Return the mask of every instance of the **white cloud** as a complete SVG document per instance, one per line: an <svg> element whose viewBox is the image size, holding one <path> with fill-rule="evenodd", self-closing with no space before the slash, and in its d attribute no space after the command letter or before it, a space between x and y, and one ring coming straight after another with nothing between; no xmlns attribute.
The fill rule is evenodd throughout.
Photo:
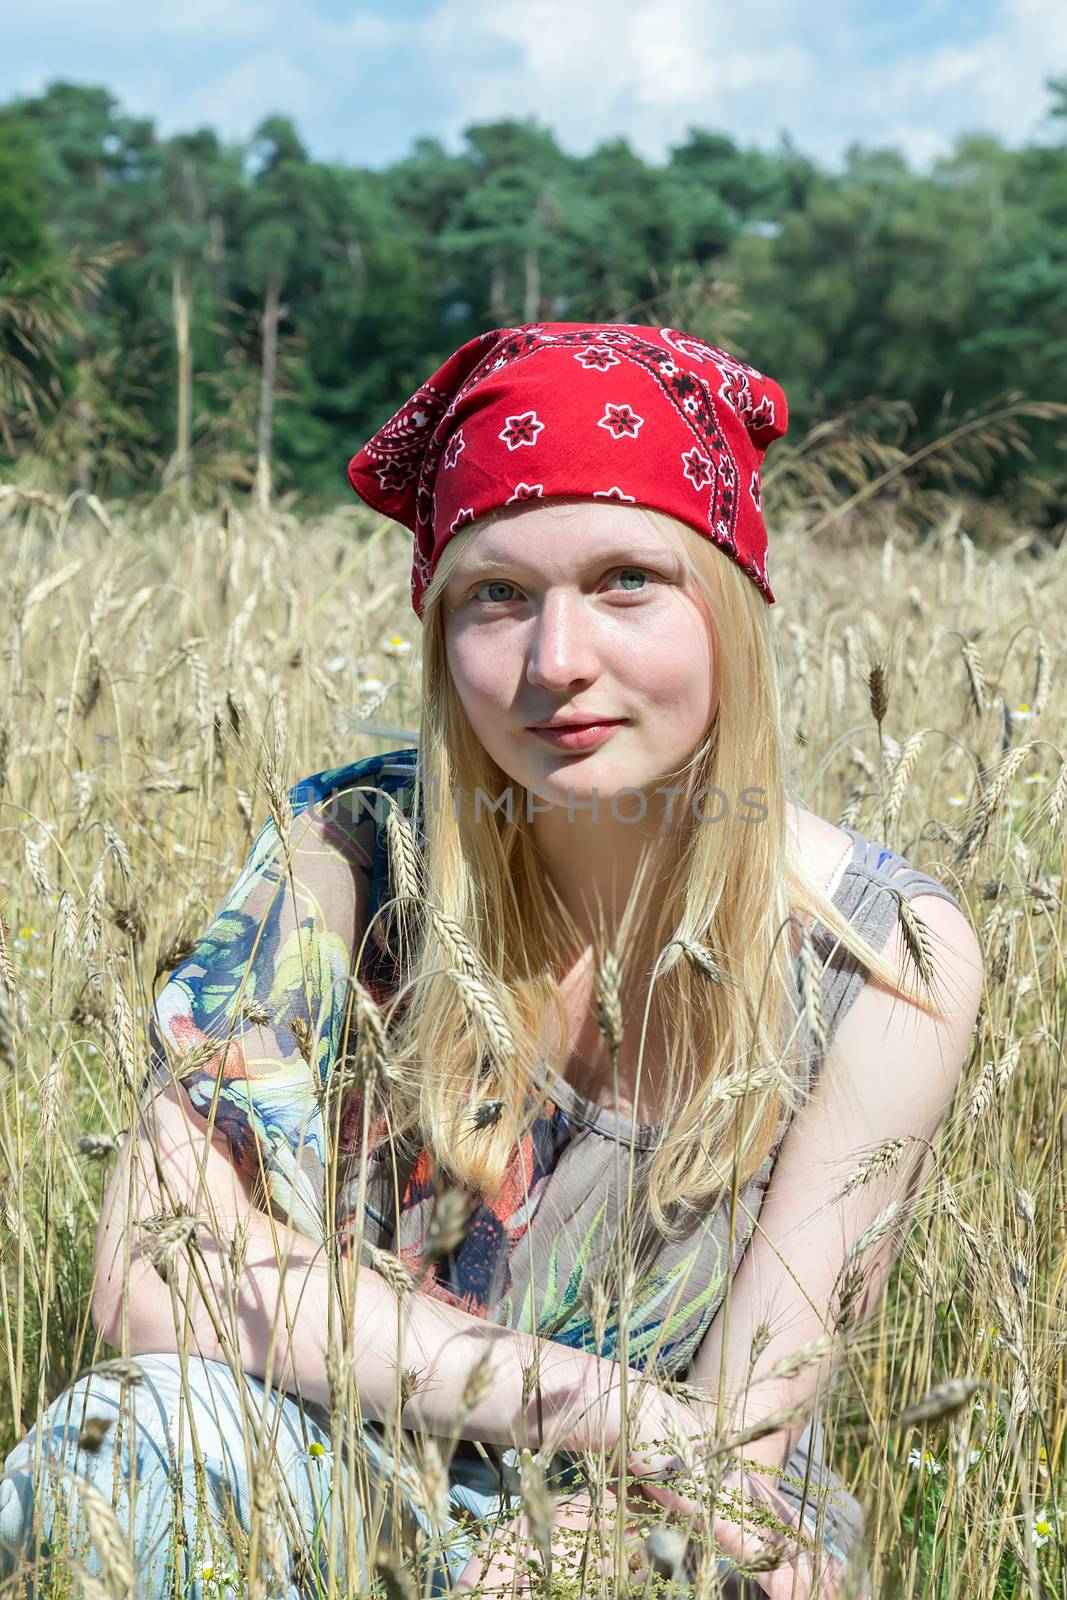
<svg viewBox="0 0 1067 1600"><path fill-rule="evenodd" d="M316 109L318 90L315 75L283 52L274 49L256 51L210 79L185 100L181 111L191 125L212 124L227 138L245 137L263 117L275 111L283 111L298 124Z"/></svg>
<svg viewBox="0 0 1067 1600"><path fill-rule="evenodd" d="M932 47L921 39L921 18L900 35L902 47L893 58L890 24L878 22L879 52L864 48L868 39L848 0L829 0L816 13L784 0L767 0L755 14L705 0L533 0L521 6L501 6L498 0L443 0L431 17L413 30L432 49L439 76L452 98L445 134L456 139L467 122L509 115L533 115L554 129L565 148L584 152L604 138L623 133L646 159L660 161L691 125L726 131L743 144L773 145L784 128L801 148L826 161L838 162L849 144L897 145L919 166L950 150L956 132L984 127L1013 143L1035 135L1046 101L1044 80L1067 67L1067 7L1059 0L1002 0L984 36L968 38L970 13L961 8L960 40ZM493 45L505 48L505 66L493 58Z"/></svg>
<svg viewBox="0 0 1067 1600"><path fill-rule="evenodd" d="M984 28L966 0L943 0L926 13L859 15L854 0L825 0L816 11L793 0L766 0L753 12L721 0L487 0L427 0L424 16L392 16L353 7L345 17L326 16L312 0L159 0L131 15L128 0L97 0L90 12L75 0L42 0L6 34L7 65L0 92L37 92L53 77L108 84L131 113L153 116L164 134L210 122L230 138L246 136L268 112L289 113L315 154L357 161L398 159L420 135L435 135L455 146L470 123L526 115L551 128L564 149L580 154L609 138L624 136L644 159L657 162L694 127L725 132L743 145L774 146L785 129L800 149L836 165L849 144L896 145L919 167L948 152L958 131L985 129L1013 144L1039 135L1047 100L1045 79L1067 73L1067 7L1062 0L1001 0ZM953 13L960 25L945 38Z"/></svg>

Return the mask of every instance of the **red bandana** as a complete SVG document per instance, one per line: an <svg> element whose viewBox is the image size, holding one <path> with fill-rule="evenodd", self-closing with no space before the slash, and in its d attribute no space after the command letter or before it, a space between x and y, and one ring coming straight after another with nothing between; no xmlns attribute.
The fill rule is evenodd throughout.
<svg viewBox="0 0 1067 1600"><path fill-rule="evenodd" d="M759 468L768 445L787 431L787 399L776 382L726 352L678 330L633 324L547 322L486 331L465 343L401 406L349 462L348 477L359 498L415 533L411 599L417 614L441 552L453 535L488 510L529 499L575 496L637 504L667 511L713 541L748 574L771 605L766 530L762 515Z"/></svg>

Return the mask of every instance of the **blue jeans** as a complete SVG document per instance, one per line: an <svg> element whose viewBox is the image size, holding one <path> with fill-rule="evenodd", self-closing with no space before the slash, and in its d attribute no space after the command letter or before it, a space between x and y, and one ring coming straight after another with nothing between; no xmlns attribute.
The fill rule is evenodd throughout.
<svg viewBox="0 0 1067 1600"><path fill-rule="evenodd" d="M27 1595L48 1595L52 1537L59 1570L69 1561L97 1578L103 1571L82 1512L79 1481L87 1482L113 1504L123 1533L132 1532L137 1596L237 1597L241 1585L221 1586L220 1579L234 1567L233 1545L225 1533L228 1505L245 1532L249 1529L251 1495L243 1416L266 1420L259 1449L275 1438L270 1477L280 1490L276 1503L285 1531L281 1540L284 1583L269 1592L297 1600L325 1593L333 1527L330 1514L333 1455L324 1412L275 1390L266 1404L264 1384L245 1373L245 1405L228 1365L188 1358L188 1404L183 1394L181 1363L176 1355L152 1354L136 1358L144 1382L124 1385L116 1378L90 1372L58 1397L7 1458L0 1484L0 1575L10 1576L23 1556L33 1574ZM342 1486L334 1543L339 1595L368 1587L367 1546L388 1545L398 1503L388 1481L397 1466L379 1425L363 1421L367 1476L339 1461ZM456 1456L451 1463L447 1524L434 1539L426 1513L401 1490L401 1503L428 1536L419 1559L432 1573L430 1595L446 1594L470 1557L477 1532L459 1519L464 1511L478 1518L516 1514L506 1476L482 1460ZM346 1525L351 1521L361 1572L347 1579L344 1561ZM39 1469L35 1478L35 1451L40 1448L44 1462L73 1470L78 1479ZM111 1422L96 1450L87 1418L104 1418ZM40 1550L35 1561L33 1524L35 1505L40 1514ZM198 1494L193 1432L203 1470L203 1490ZM137 1474L132 1507L129 1480ZM372 1508L368 1538L366 1507Z"/></svg>
<svg viewBox="0 0 1067 1600"><path fill-rule="evenodd" d="M228 1365L191 1358L186 1362L188 1401L183 1393L182 1364L175 1354L149 1354L135 1358L144 1380L131 1386L99 1373L88 1373L60 1395L10 1454L0 1477L0 1577L9 1577L22 1557L32 1575L25 1593L34 1600L49 1595L52 1546L60 1569L67 1561L99 1579L103 1569L81 1509L80 1484L87 1481L114 1508L122 1531L131 1530L138 1598L176 1594L194 1600L236 1600L241 1585L221 1583L234 1564L233 1542L226 1534L227 1510L246 1533L250 1527L252 1494L246 1455L246 1417L267 1420L274 1445L267 1475L280 1490L277 1504L287 1529L282 1544L284 1583L268 1592L299 1600L326 1594L329 1553L334 1548L339 1595L368 1589L367 1546L389 1545L398 1510L394 1473L401 1521L412 1518L428 1537L420 1554L419 1594L447 1595L472 1554L475 1541L493 1522L515 1516L520 1506L513 1451L504 1451L499 1469L484 1460L456 1455L449 1466L448 1515L437 1536L411 1489L410 1466L398 1464L377 1423L363 1421L363 1447L368 1477L351 1482L344 1454L337 1463L341 1490L337 1515L331 1515L333 1459L326 1412L275 1390L268 1398L262 1381L243 1373L244 1402ZM719 1559L725 1600L763 1595L753 1580L741 1578L731 1560ZM813 1434L809 1424L789 1465L800 1475ZM359 1574L349 1580L344 1559L350 1518ZM559 1493L581 1481L566 1467L550 1485ZM104 1419L111 1424L97 1443L86 1419ZM34 1511L39 1512L39 1550L35 1550ZM204 1481L198 1489L198 1456Z"/></svg>

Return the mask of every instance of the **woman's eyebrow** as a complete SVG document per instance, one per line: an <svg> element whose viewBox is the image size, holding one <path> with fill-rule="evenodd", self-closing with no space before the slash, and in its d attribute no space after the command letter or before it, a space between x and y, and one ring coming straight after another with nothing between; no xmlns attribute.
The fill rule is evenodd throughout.
<svg viewBox="0 0 1067 1600"><path fill-rule="evenodd" d="M671 552L662 548L636 549L632 546L622 546L587 556L584 564L588 567L602 567L610 563L622 564L626 563L641 564L647 562L665 561L672 565L677 564L677 557ZM524 559L521 554L507 556L490 553L482 557L472 556L464 558L452 576L458 581L467 578L478 572L502 570L515 570L524 566Z"/></svg>

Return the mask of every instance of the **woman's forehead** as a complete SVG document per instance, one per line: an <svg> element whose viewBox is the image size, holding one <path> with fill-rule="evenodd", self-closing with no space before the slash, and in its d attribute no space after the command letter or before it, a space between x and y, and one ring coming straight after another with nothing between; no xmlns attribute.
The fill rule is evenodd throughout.
<svg viewBox="0 0 1067 1600"><path fill-rule="evenodd" d="M463 553L481 561L496 556L508 558L551 550L554 555L571 550L585 558L616 554L629 555L642 550L651 553L672 549L673 545L650 520L641 507L586 501L579 503L552 503L511 509L489 525L474 529Z"/></svg>

